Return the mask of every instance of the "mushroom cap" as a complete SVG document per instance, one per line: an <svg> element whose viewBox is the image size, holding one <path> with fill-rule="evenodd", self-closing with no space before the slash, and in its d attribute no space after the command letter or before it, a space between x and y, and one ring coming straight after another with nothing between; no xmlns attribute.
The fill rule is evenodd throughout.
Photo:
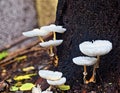
<svg viewBox="0 0 120 93"><path fill-rule="evenodd" d="M106 40L96 40L92 42L86 41L84 42L79 45L80 51L84 54L90 56L97 56L104 55L110 52L112 48L112 43L110 41Z"/></svg>
<svg viewBox="0 0 120 93"><path fill-rule="evenodd" d="M48 80L59 80L62 76L63 74L60 72L56 71L44 70L40 70L39 73L40 77L41 77Z"/></svg>
<svg viewBox="0 0 120 93"><path fill-rule="evenodd" d="M97 62L97 58L92 57L88 57L80 56L81 57L76 57L72 59L74 61L72 62L78 65L84 65L89 66L95 64Z"/></svg>
<svg viewBox="0 0 120 93"><path fill-rule="evenodd" d="M48 26L44 26L39 29L44 30L51 32L63 33L67 30L61 26L57 26L54 24L52 24Z"/></svg>
<svg viewBox="0 0 120 93"><path fill-rule="evenodd" d="M63 85L66 81L66 79L67 78L63 77L60 79L55 81L49 80L47 80L47 83L51 85Z"/></svg>
<svg viewBox="0 0 120 93"><path fill-rule="evenodd" d="M40 36L45 36L49 34L51 32L47 31L38 29L34 29L31 31L23 32L22 34L25 36L29 37Z"/></svg>
<svg viewBox="0 0 120 93"><path fill-rule="evenodd" d="M58 46L64 41L62 40L50 40L49 41L38 43L41 45L39 46L45 47L54 46Z"/></svg>

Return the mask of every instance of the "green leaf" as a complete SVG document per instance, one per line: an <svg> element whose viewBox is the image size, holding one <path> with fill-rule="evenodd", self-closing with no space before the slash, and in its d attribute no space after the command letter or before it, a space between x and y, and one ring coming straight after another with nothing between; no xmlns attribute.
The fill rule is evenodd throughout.
<svg viewBox="0 0 120 93"><path fill-rule="evenodd" d="M1 60L6 57L8 56L8 52L6 51L4 51L0 53L0 60Z"/></svg>
<svg viewBox="0 0 120 93"><path fill-rule="evenodd" d="M58 86L60 90L65 90L63 91L67 90L70 90L70 86L68 85L61 85L59 86Z"/></svg>
<svg viewBox="0 0 120 93"><path fill-rule="evenodd" d="M20 88L21 91L24 91L31 90L35 85L31 83L27 83L23 84Z"/></svg>
<svg viewBox="0 0 120 93"><path fill-rule="evenodd" d="M32 78L30 77L33 76L37 75L35 72L34 74L30 74L17 76L13 78L14 80L18 81L28 79Z"/></svg>
<svg viewBox="0 0 120 93"><path fill-rule="evenodd" d="M36 69L32 66L29 67L23 68L22 70L26 72Z"/></svg>
<svg viewBox="0 0 120 93"><path fill-rule="evenodd" d="M18 91L19 87L13 86L10 88L10 91Z"/></svg>
<svg viewBox="0 0 120 93"><path fill-rule="evenodd" d="M18 81L26 79L30 79L31 77L27 75L22 75L24 76L18 76L14 77L14 80Z"/></svg>

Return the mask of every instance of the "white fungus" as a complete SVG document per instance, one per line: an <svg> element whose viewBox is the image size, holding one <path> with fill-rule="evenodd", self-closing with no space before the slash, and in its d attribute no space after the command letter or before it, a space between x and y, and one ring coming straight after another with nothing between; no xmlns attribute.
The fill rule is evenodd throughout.
<svg viewBox="0 0 120 93"><path fill-rule="evenodd" d="M64 41L62 40L51 40L44 42L40 43L39 42L40 46L45 47L54 46L58 46Z"/></svg>
<svg viewBox="0 0 120 93"><path fill-rule="evenodd" d="M66 78L64 77L63 77L58 80L53 81L51 80L47 80L47 83L51 85L62 85L66 82Z"/></svg>
<svg viewBox="0 0 120 93"><path fill-rule="evenodd" d="M95 64L97 62L97 58L92 57L88 57L80 56L81 57L77 57L73 58L73 62L78 65L84 65L89 66Z"/></svg>
<svg viewBox="0 0 120 93"><path fill-rule="evenodd" d="M38 84L37 87L33 87L32 89L32 93L42 93L42 90Z"/></svg>
<svg viewBox="0 0 120 93"><path fill-rule="evenodd" d="M29 37L40 36L45 36L49 34L50 32L45 30L35 29L34 29L31 31L23 32L22 34L25 36Z"/></svg>
<svg viewBox="0 0 120 93"><path fill-rule="evenodd" d="M97 56L104 55L110 52L112 48L112 43L110 41L106 40L96 40L92 42L86 41L84 42L79 45L80 51L84 54L90 56Z"/></svg>
<svg viewBox="0 0 120 93"><path fill-rule="evenodd" d="M63 74L60 72L56 71L44 70L40 70L39 73L40 77L41 77L48 80L54 80L52 81L56 80L59 80L62 76Z"/></svg>
<svg viewBox="0 0 120 93"><path fill-rule="evenodd" d="M67 30L61 26L57 26L54 24L52 24L48 26L44 26L39 29L44 30L51 32L63 33Z"/></svg>

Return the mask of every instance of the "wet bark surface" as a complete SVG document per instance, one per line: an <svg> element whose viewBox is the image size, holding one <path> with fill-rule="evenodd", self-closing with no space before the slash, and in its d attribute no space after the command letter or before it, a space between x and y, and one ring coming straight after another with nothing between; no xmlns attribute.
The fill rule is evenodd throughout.
<svg viewBox="0 0 120 93"><path fill-rule="evenodd" d="M67 78L67 83L71 85L72 86L83 83L82 76L83 78L82 72L83 74L83 68L84 67L75 65L72 61L72 58L79 56L83 56L79 49L79 44L84 41L88 41L100 39L98 40L107 40L111 41L113 45L113 49L112 50L109 54L102 56L101 57L100 67L97 71L97 78L96 82L98 82L94 85L105 83L104 82L110 83L108 82L113 82L117 84L117 86L119 81L120 75L120 49L120 13L120 1L118 0L59 0L58 7L56 22L56 24L61 25L62 25L68 30L63 34L57 34L58 39L63 39L64 41L62 45L58 47L59 65L57 69L57 70L62 71ZM90 66L88 69L89 74L92 70ZM91 74L87 77L89 78ZM74 92L77 93L81 93L79 92Z"/></svg>

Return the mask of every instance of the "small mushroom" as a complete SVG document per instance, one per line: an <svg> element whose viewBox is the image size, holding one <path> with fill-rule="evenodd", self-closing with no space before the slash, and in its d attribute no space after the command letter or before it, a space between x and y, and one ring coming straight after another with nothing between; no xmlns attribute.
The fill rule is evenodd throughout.
<svg viewBox="0 0 120 93"><path fill-rule="evenodd" d="M93 74L89 82L95 82L94 78L95 80L94 76L95 77L94 75L96 74L96 68L99 68L100 56L103 55L107 54L108 53L112 50L112 43L110 41L106 40L97 40L90 42L91 41L86 41L80 44L79 47L81 52L86 55L91 56L97 56L97 63L94 65Z"/></svg>
<svg viewBox="0 0 120 93"><path fill-rule="evenodd" d="M50 47L50 56L54 56L53 50L53 46L58 46L64 41L62 40L51 40L44 42L40 43L39 42L40 46L45 47Z"/></svg>
<svg viewBox="0 0 120 93"><path fill-rule="evenodd" d="M62 40L51 40L44 42L40 43L40 46L45 47L50 47L50 51L49 54L50 56L54 56L54 65L57 66L58 64L58 56L56 55L54 55L53 50L53 46L58 46L64 41Z"/></svg>
<svg viewBox="0 0 120 93"><path fill-rule="evenodd" d="M48 80L54 80L52 81L56 80L59 80L62 76L63 74L60 72L56 71L44 70L40 70L39 73L40 77L41 77Z"/></svg>
<svg viewBox="0 0 120 93"><path fill-rule="evenodd" d="M35 29L34 29L31 31L24 32L22 33L24 36L31 37L38 36L40 40L40 41L44 42L42 37L47 35L51 32L45 30Z"/></svg>
<svg viewBox="0 0 120 93"><path fill-rule="evenodd" d="M84 73L83 71L84 78L83 76L84 83L87 83L86 77L87 75L87 70L86 66L90 66L96 63L97 61L97 59L93 57L89 57L79 56L81 57L77 57L73 58L73 63L77 64L78 65L83 65L84 67Z"/></svg>
<svg viewBox="0 0 120 93"><path fill-rule="evenodd" d="M42 90L40 86L39 85L38 83L37 87L33 87L32 89L32 93L42 93Z"/></svg>
<svg viewBox="0 0 120 93"><path fill-rule="evenodd" d="M54 80L47 80L47 83L51 85L56 86L62 85L66 82L66 78L64 77L63 77L58 80L52 81Z"/></svg>
<svg viewBox="0 0 120 93"><path fill-rule="evenodd" d="M52 24L48 26L44 26L39 29L44 30L51 32L53 32L54 36L53 40L56 40L56 33L55 32L59 33L63 33L67 30L61 26L58 26L54 24Z"/></svg>

